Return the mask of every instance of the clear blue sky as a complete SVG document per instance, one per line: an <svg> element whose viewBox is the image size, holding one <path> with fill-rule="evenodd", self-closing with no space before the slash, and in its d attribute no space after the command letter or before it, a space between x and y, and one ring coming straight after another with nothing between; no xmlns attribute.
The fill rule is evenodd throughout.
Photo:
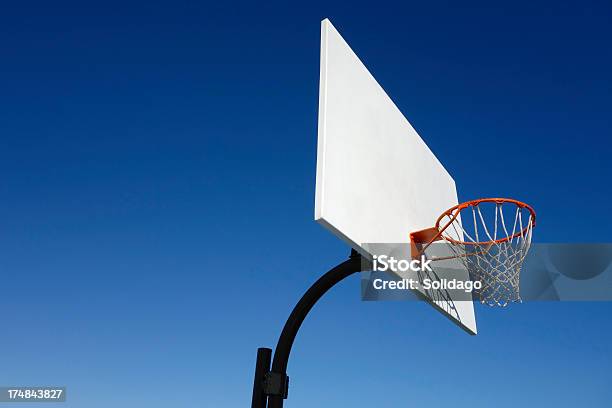
<svg viewBox="0 0 612 408"><path fill-rule="evenodd" d="M0 189L1 360L0 385L58 384L68 386L69 407L247 407L250 401L256 347L274 345L286 317L301 294L320 274L347 257L348 248L313 221L318 90L319 20L329 17L456 179L461 200L498 194L530 202L538 212L537 242L610 242L612 64L610 2L514 2L502 4L448 2L304 4L261 2L257 4L147 1L136 2L16 2L4 5L0 14ZM525 304L501 311L478 307L479 336L469 337L422 303L360 303L357 276L339 285L315 307L298 336L289 365L291 384L287 407L417 407L605 407L611 406L612 335L610 303Z"/></svg>

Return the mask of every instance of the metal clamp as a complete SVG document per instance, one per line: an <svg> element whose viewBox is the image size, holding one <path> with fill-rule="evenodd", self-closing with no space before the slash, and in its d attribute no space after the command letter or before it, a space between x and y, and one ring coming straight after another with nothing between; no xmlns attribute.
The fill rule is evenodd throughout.
<svg viewBox="0 0 612 408"><path fill-rule="evenodd" d="M274 372L267 372L264 378L264 393L269 396L279 396L286 400L288 394L288 390L289 378L286 374Z"/></svg>

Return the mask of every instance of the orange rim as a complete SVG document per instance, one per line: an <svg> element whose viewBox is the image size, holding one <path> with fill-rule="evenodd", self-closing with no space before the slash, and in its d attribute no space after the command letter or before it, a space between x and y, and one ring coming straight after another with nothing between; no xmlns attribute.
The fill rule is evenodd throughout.
<svg viewBox="0 0 612 408"><path fill-rule="evenodd" d="M533 208L527 204L517 200L505 198L486 198L468 201L457 205L447 210L439 216L434 227L439 231L431 242L441 238L451 243L461 245L484 245L504 242L520 236L524 236L527 232L529 228L535 227L536 223L536 214ZM443 233L456 219L462 210L469 207L474 207L484 202L492 202L498 204L510 203L514 204L518 207L527 209L530 213L531 217L531 224L510 236L495 240L476 242L459 241L443 235ZM440 222L446 217L450 217L450 221L440 229Z"/></svg>

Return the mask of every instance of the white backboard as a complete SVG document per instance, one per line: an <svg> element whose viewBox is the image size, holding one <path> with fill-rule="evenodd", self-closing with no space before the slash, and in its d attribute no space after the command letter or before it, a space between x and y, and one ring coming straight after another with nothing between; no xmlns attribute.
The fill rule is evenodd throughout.
<svg viewBox="0 0 612 408"><path fill-rule="evenodd" d="M321 24L321 53L315 219L360 252L368 253L365 243L409 243L409 233L433 226L438 216L445 210L457 204L457 195L454 180L327 18ZM469 301L462 301L455 305L456 316L444 312L445 305L436 304L437 308L469 333L477 334L473 303Z"/></svg>

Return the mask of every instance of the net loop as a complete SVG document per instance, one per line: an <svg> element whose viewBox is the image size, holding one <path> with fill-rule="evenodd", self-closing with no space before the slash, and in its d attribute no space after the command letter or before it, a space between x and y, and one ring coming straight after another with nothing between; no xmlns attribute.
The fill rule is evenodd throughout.
<svg viewBox="0 0 612 408"><path fill-rule="evenodd" d="M461 261L467 270L472 281L480 281L482 285L481 289L476 289L473 294L481 303L491 306L505 307L514 302L521 302L519 289L521 268L531 244L532 231L535 226L535 212L530 206L517 200L501 198L489 198L465 202L449 209L438 218L434 229L438 231L436 235L429 243L438 240L444 240L457 258ZM508 214L512 214L512 219L506 220L504 211ZM510 223L512 228L508 230Z"/></svg>

